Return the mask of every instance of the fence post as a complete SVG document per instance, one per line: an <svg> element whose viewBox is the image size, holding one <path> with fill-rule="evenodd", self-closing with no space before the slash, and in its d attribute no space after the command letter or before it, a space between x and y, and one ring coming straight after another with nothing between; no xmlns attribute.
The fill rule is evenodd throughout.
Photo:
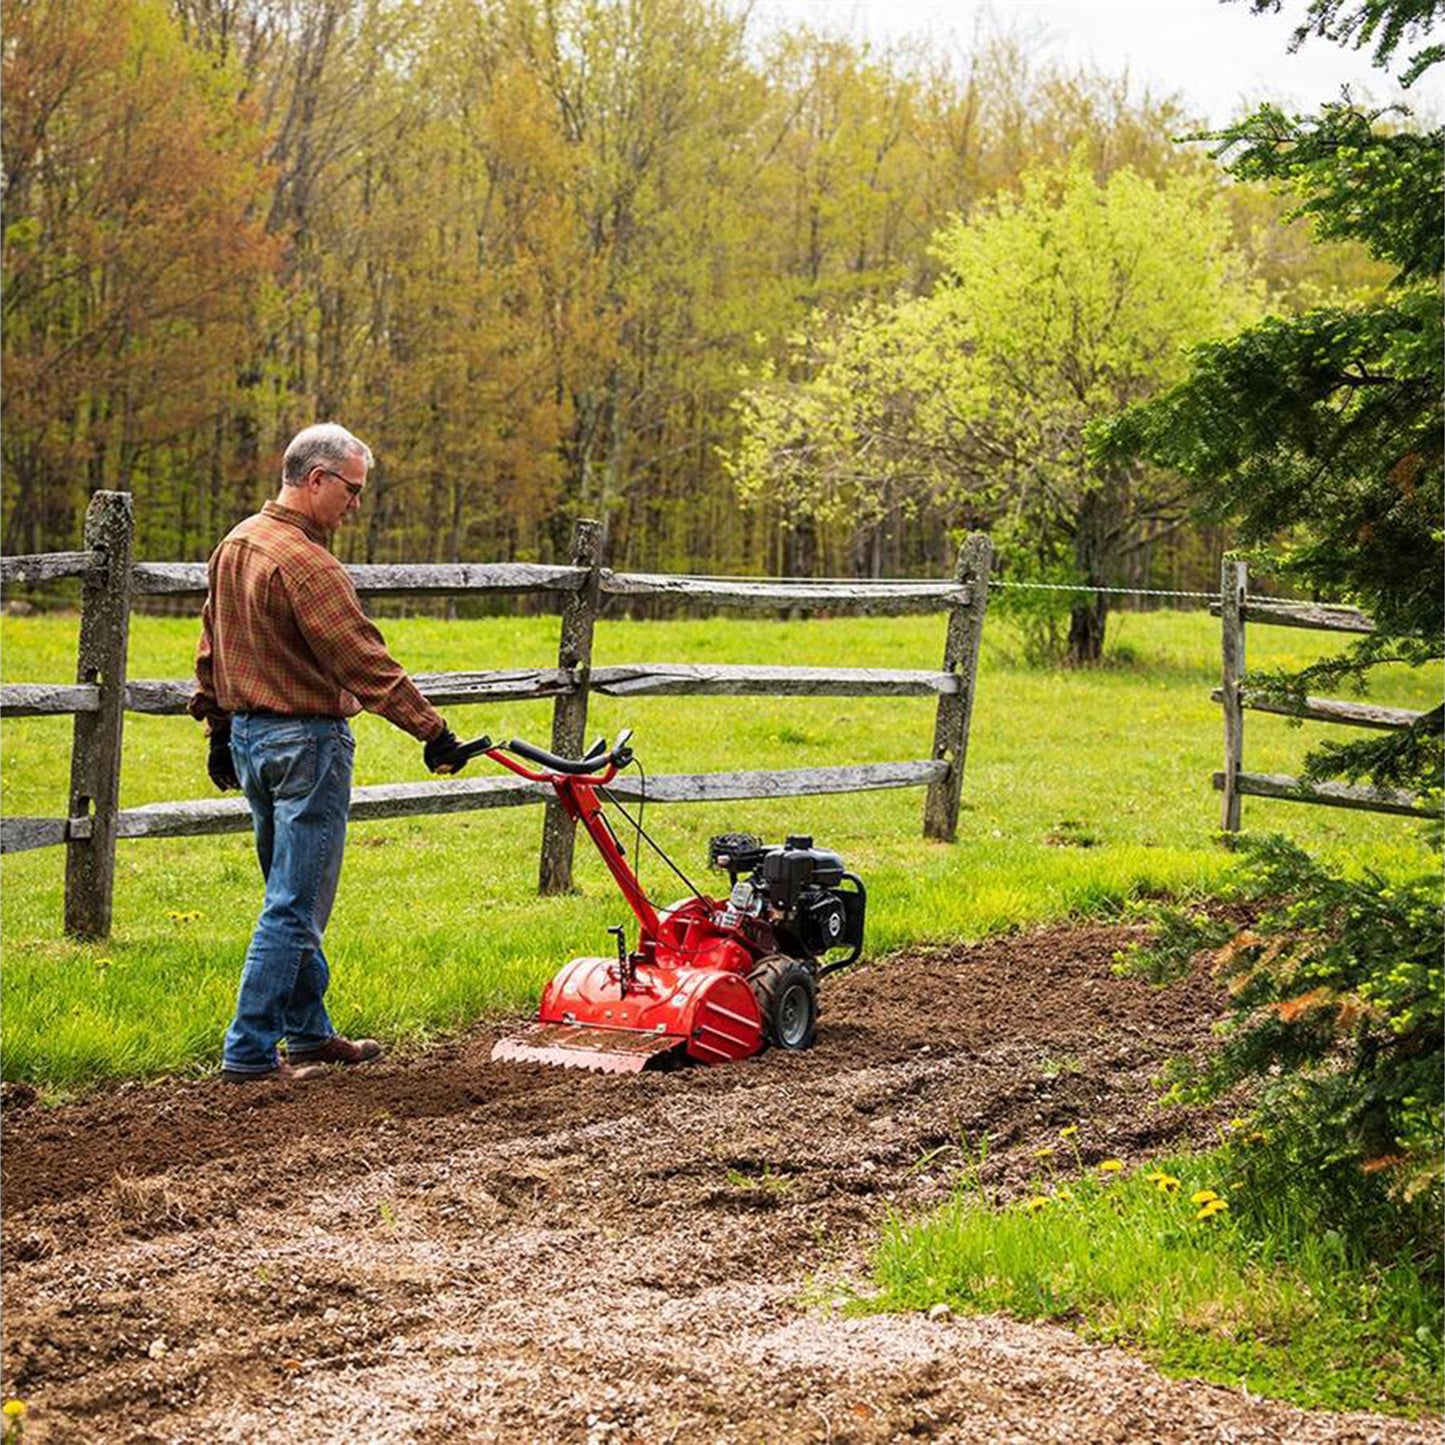
<svg viewBox="0 0 1445 1445"><path fill-rule="evenodd" d="M1241 796L1238 790L1238 778L1243 762L1244 709L1242 702L1242 688L1245 671L1245 625L1244 610L1248 593L1247 563L1225 559L1221 568L1222 705L1223 709L1225 751L1223 775L1222 831L1236 834L1241 828Z"/></svg>
<svg viewBox="0 0 1445 1445"><path fill-rule="evenodd" d="M932 757L950 763L948 774L929 785L925 801L923 832L925 838L951 842L956 838L962 785L993 551L991 540L986 534L970 534L959 549L954 579L970 588L968 602L950 608L942 670L958 675L960 691L939 697Z"/></svg>
<svg viewBox="0 0 1445 1445"><path fill-rule="evenodd" d="M567 596L561 614L558 668L573 670L575 691L556 697L550 750L561 756L579 756L585 745L590 671L594 629L598 610L603 538L603 523L582 518L574 526L571 565L588 569L589 574L580 590ZM575 824L553 797L546 801L539 874L539 893L545 896L571 891Z"/></svg>
<svg viewBox="0 0 1445 1445"><path fill-rule="evenodd" d="M65 887L65 932L80 939L104 939L111 929L126 678L134 518L131 494L104 490L94 493L87 511L84 534L86 546L97 554L101 565L84 578L76 682L99 686L99 711L75 714L68 818L89 820L88 835L68 839Z"/></svg>

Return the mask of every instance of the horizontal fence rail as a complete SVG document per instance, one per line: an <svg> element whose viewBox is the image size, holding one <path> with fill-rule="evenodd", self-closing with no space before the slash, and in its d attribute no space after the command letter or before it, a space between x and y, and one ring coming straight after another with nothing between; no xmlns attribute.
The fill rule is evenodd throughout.
<svg viewBox="0 0 1445 1445"><path fill-rule="evenodd" d="M1411 726L1425 714L1418 711L1308 696L1296 701L1246 689L1241 690L1240 705L1245 709L1315 721L1321 721L1376 729L1395 730ZM1210 699L1217 703L1223 701L1223 689L1213 689Z"/></svg>
<svg viewBox="0 0 1445 1445"><path fill-rule="evenodd" d="M923 697L956 694L960 686L957 674L919 670L826 668L721 664L662 664L608 665L591 669L586 685L591 691L619 697L700 695L826 697ZM572 670L555 669L515 669L470 673L412 674L420 692L437 707L553 697L574 692L584 685ZM99 707L99 688L92 684L7 684L0 687L0 716L18 717L94 712ZM155 715L184 715L195 684L189 680L130 680L125 687L125 709L130 712Z"/></svg>
<svg viewBox="0 0 1445 1445"><path fill-rule="evenodd" d="M967 585L926 582L795 583L648 574L616 574L603 571L600 590L607 596L632 597L675 597L727 606L765 609L802 608L813 610L843 609L871 614L941 611L969 604L971 594Z"/></svg>
<svg viewBox="0 0 1445 1445"><path fill-rule="evenodd" d="M614 573L600 569L600 593L612 597L668 597L735 608L834 610L879 614L942 611L969 603L968 587L944 582L789 582L691 577L680 575ZM588 578L587 568L520 563L487 564L350 564L345 569L362 596L455 596L479 593L579 592ZM204 597L208 584L206 563L135 563L129 571L132 596ZM90 574L102 561L92 552L4 558L0 581L7 585L28 585Z"/></svg>
<svg viewBox="0 0 1445 1445"><path fill-rule="evenodd" d="M910 670L704 664L647 664L594 667L591 673L591 688L612 696L744 695L860 697L957 695L963 685L957 673Z"/></svg>
<svg viewBox="0 0 1445 1445"><path fill-rule="evenodd" d="M711 802L831 794L922 786L944 779L949 764L932 759L805 769L651 776L645 784L621 775L605 791L620 800L653 803ZM550 787L503 777L450 781L364 787L353 789L349 816L352 823L544 803L552 798ZM252 818L244 799L222 798L151 804L118 812L115 833L121 839L154 839L249 832ZM90 818L59 819L16 817L0 820L0 853L19 852L89 838L94 828Z"/></svg>
<svg viewBox="0 0 1445 1445"><path fill-rule="evenodd" d="M1245 627L1250 623L1365 635L1375 631L1372 619L1355 608L1250 598L1247 565L1227 560L1221 570L1221 598L1210 610L1221 618L1223 684L1210 695L1224 709L1225 767L1211 776L1214 789L1223 795L1221 828L1226 832L1239 832L1243 796L1417 817L1439 817L1441 808L1405 791L1365 785L1308 781L1292 776L1246 772L1243 766L1244 713L1255 711L1338 725L1389 730L1409 728L1423 716L1419 711L1309 696L1302 698L1282 697L1245 686Z"/></svg>
<svg viewBox="0 0 1445 1445"><path fill-rule="evenodd" d="M1375 631L1373 620L1365 614L1352 607L1256 599L1249 599L1242 604L1241 621L1278 626L1361 634L1367 634ZM1224 603L1213 603L1210 609L1212 615L1223 616Z"/></svg>
<svg viewBox="0 0 1445 1445"><path fill-rule="evenodd" d="M103 559L92 551L13 556L0 558L0 584L7 587L17 585L34 585L67 578L86 577L103 564Z"/></svg>
<svg viewBox="0 0 1445 1445"><path fill-rule="evenodd" d="M1406 791L1332 782L1309 783L1291 776L1241 772L1236 776L1236 787L1240 794L1278 800L1400 815L1423 817L1437 817L1440 811ZM1225 775L1221 772L1214 774L1214 785L1217 791L1223 788Z"/></svg>
<svg viewBox="0 0 1445 1445"><path fill-rule="evenodd" d="M443 596L482 593L576 592L586 582L586 569L521 563L498 564L401 564L349 565L345 568L359 594L374 596L429 595ZM131 568L131 589L135 595L204 597L208 587L207 568L205 563L137 563Z"/></svg>
<svg viewBox="0 0 1445 1445"><path fill-rule="evenodd" d="M955 837L992 551L986 536L965 539L951 581L792 582L612 572L602 565L601 525L585 520L576 526L570 563L348 565L347 572L361 595L551 594L561 614L557 667L413 674L421 693L439 707L553 698L552 752L572 756L582 751L589 695L618 697L733 696L931 698L938 704L930 759L801 769L665 775L647 780L647 802L689 802L816 795L925 786L924 834L947 841ZM81 652L75 681L0 685L0 713L8 718L71 715L75 730L70 817L0 819L0 853L67 845L66 929L80 937L102 937L109 931L116 840L182 837L247 831L250 812L241 798L212 798L121 809L117 800L123 715L183 716L195 687L191 679L149 680L126 677L126 637L131 601L138 597L204 598L209 578L203 563L134 563L130 555L135 523L129 493L98 492L86 517L87 551L0 559L0 582L9 587L81 578ZM602 599L670 597L714 607L871 615L942 611L948 618L943 665L938 670L676 663L592 665L592 639ZM570 889L574 827L549 789L503 777L384 785L353 790L350 817L359 821L544 803L545 814L539 883L543 893ZM618 799L641 799L641 785L623 776L608 787Z"/></svg>

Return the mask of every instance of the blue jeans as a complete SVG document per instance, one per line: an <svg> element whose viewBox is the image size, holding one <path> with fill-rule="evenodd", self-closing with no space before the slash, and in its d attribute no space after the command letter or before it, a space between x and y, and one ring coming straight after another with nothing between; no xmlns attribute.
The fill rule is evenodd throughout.
<svg viewBox="0 0 1445 1445"><path fill-rule="evenodd" d="M335 1034L323 1002L330 974L321 943L336 895L344 851L355 743L345 720L254 714L233 717L230 750L252 815L256 846L265 885L264 904L246 955L235 1014L224 1040L223 1067L240 1072L267 1072L279 1064L277 1045L283 1038L296 1050L319 1047Z"/></svg>

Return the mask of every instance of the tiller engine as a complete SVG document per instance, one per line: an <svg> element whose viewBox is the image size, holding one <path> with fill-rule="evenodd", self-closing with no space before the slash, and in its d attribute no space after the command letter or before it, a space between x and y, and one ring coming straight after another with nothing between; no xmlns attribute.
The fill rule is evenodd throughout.
<svg viewBox="0 0 1445 1445"><path fill-rule="evenodd" d="M495 1044L492 1059L541 1062L613 1072L632 1072L685 1058L709 1064L749 1058L768 1045L789 1050L807 1049L815 1039L819 978L858 959L862 948L867 891L836 853L814 847L810 836L790 836L782 846L766 846L750 834L727 834L711 839L708 863L729 875L728 896L716 899L696 889L607 789L619 771L633 761L629 729L610 750L601 740L581 759L563 759L516 738L502 745L483 737L468 745L524 778L552 786L563 809L583 826L639 924L637 947L629 950L624 927L612 928L617 950L609 957L578 957L563 967L543 992L537 1024ZM638 848L645 839L691 890L691 895L658 910L643 891L621 841L603 811L599 793L635 827Z"/></svg>

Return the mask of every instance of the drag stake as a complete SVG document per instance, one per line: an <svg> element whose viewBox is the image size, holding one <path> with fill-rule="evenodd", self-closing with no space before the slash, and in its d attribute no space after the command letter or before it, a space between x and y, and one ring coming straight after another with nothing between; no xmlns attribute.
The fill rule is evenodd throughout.
<svg viewBox="0 0 1445 1445"><path fill-rule="evenodd" d="M618 974L621 990L621 995L624 999L629 991L629 987L635 980L635 966L629 954L626 944L626 926L618 925L607 930L616 940L619 967Z"/></svg>

